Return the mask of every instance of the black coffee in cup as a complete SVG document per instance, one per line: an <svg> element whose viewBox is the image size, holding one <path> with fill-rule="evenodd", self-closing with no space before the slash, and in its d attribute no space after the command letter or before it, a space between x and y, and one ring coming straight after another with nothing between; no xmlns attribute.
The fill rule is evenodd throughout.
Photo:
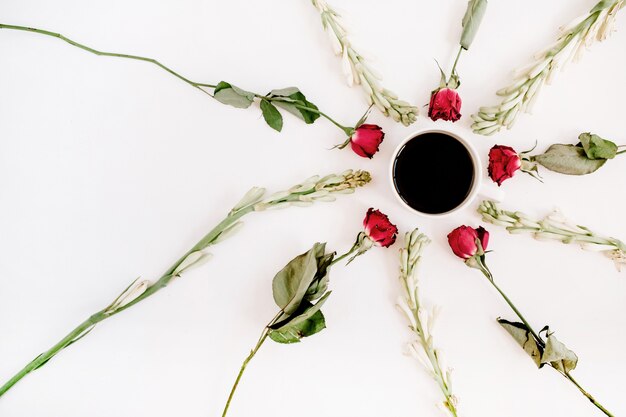
<svg viewBox="0 0 626 417"><path fill-rule="evenodd" d="M465 201L473 187L475 176L475 169L472 157L465 145L454 137L441 132L425 132L414 137L407 141L399 151L393 165L393 182L399 196L411 207L420 212L431 214L442 214L455 209Z"/></svg>

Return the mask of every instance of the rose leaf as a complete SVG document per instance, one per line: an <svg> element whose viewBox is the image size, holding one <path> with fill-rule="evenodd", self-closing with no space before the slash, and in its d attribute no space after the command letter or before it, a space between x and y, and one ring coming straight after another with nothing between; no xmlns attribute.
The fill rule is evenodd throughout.
<svg viewBox="0 0 626 417"><path fill-rule="evenodd" d="M513 337L524 350L533 360L538 367L541 367L542 361L541 363L542 354L541 349L530 331L523 323L517 322L511 322L504 319L497 319L498 323Z"/></svg>
<svg viewBox="0 0 626 417"><path fill-rule="evenodd" d="M607 159L589 159L586 154L584 148L569 144L553 144L545 153L535 156L533 160L548 169L555 172L571 175L585 175L594 172L604 165Z"/></svg>
<svg viewBox="0 0 626 417"><path fill-rule="evenodd" d="M275 276L272 283L273 296L276 303L287 315L292 315L298 308L302 302L311 284L316 277L318 270L318 264L317 255L321 252L323 255L325 248L325 244L316 243L309 251L296 257L292 260L280 271Z"/></svg>
<svg viewBox="0 0 626 417"><path fill-rule="evenodd" d="M550 363L553 367L562 372L568 372L576 368L578 360L577 354L567 348L564 344L557 340L555 336L551 335L547 339L545 348L540 362L544 364Z"/></svg>
<svg viewBox="0 0 626 417"><path fill-rule="evenodd" d="M290 87L286 88L272 90L268 95L277 106L282 108L296 116L302 120L307 124L313 124L320 116L317 106L307 100L304 94L296 87Z"/></svg>
<svg viewBox="0 0 626 417"><path fill-rule="evenodd" d="M239 108L248 108L253 102L255 97L254 93L243 90L235 86L221 80L214 89L213 97L219 102Z"/></svg>
<svg viewBox="0 0 626 417"><path fill-rule="evenodd" d="M278 132L282 131L283 124L283 120L282 116L276 107L271 103L267 100L263 99L260 104L260 106L264 119L268 125Z"/></svg>
<svg viewBox="0 0 626 417"><path fill-rule="evenodd" d="M466 12L462 20L463 31L461 36L460 45L466 50L469 48L477 32L485 13L488 4L488 0L469 0Z"/></svg>
<svg viewBox="0 0 626 417"><path fill-rule="evenodd" d="M304 320L290 322L283 326L277 329L270 329L269 336L271 339L278 343L283 343L287 344L300 342L303 337L308 337L321 331L326 328L324 316L320 310L317 310L309 317Z"/></svg>
<svg viewBox="0 0 626 417"><path fill-rule="evenodd" d="M581 133L579 137L580 142L588 158L593 160L598 159L611 159L616 156L618 148L616 144L597 135L589 133Z"/></svg>

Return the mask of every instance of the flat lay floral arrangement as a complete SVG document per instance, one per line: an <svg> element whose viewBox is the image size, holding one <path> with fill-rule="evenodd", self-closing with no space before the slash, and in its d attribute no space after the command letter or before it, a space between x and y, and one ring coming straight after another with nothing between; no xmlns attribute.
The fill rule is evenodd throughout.
<svg viewBox="0 0 626 417"><path fill-rule="evenodd" d="M373 278L393 283L393 294L376 294L399 312L391 326L405 326L405 336L396 341L398 357L407 356L406 373L428 379L423 392L412 392L411 402L434 403L430 415L469 416L463 402L483 402L484 415L490 415L489 387L484 387L484 398L471 399L455 381L462 364L450 363L444 351L466 345L492 344L489 334L475 334L471 340L458 337L452 328L440 339L443 323L438 318L449 306L429 293L428 280L438 279L422 273L422 267L445 255L445 262L423 269L454 280L471 281L474 288L488 283L499 313L479 324L512 343L497 342L506 362L485 364L484 373L509 367L510 362L525 361L525 369L537 368L533 376L505 374L512 381L524 380L530 387L548 372L559 376L548 385L556 391L567 392L582 416L617 416L625 412L623 399L603 394L620 379L605 376L610 370L578 368L604 354L603 346L613 342L596 337L592 328L563 326L569 316L565 295L544 292L541 280L556 280L567 294L587 289L569 287L567 276L544 276L534 260L523 259L507 247L515 242L542 247L547 257L556 242L568 247L568 264L580 261L582 250L596 253L584 261L614 264L613 275L599 275L588 281L621 280L626 264L626 237L566 216L558 210L558 196L542 205L546 213L532 216L526 207L513 207L497 192L514 193L518 183L529 176L533 188L565 183L584 175L587 186L595 181L611 181L617 193L623 193L622 178L601 177L606 167L626 164L626 134L614 138L586 127L582 119L577 137L546 138L540 133L517 143L509 132L521 119L530 126L540 95L565 71L598 43L610 42L625 4L624 0L590 1L571 22L564 21L524 67L516 69L505 87L483 79L480 88L493 89L494 102L473 108L467 105L465 72L485 64L472 59L476 45L490 42L480 29L492 16L489 0L457 1L464 13L455 25L456 41L438 56L423 56L432 63L432 74L414 74L417 79L439 80L420 98L397 90L356 40L348 22L351 10L340 10L329 0L302 0L309 15L316 18L321 45L346 87L362 91L363 102L346 104L341 90L329 101L321 92L284 83L266 89L240 81L221 71L217 60L206 79L196 79L188 69L121 45L102 47L94 37L84 40L61 27L40 27L28 22L0 21L0 39L8 34L47 40L52 51L76 50L75 59L98 58L96 64L113 61L134 62L140 70L158 72L206 100L207 121L216 105L239 117L246 113L258 115L258 131L271 131L284 141L284 126L304 131L324 123L332 130L325 153L353 158L354 166L314 172L304 179L282 170L280 155L263 155L264 170L248 177L240 173L222 172L203 193L222 201L226 195L240 194L223 213L212 213L213 225L202 220L193 234L181 230L180 237L199 236L168 261L155 256L152 263L162 272L129 278L121 289L111 286L109 302L90 306L72 323L62 323L62 334L48 335L46 345L29 346L5 336L2 343L19 345L21 352L31 355L21 363L3 363L0 372L0 403L17 391L25 392L41 371L64 365L77 349L98 349L93 343L103 326L115 327L125 316L163 298L193 271L207 273L206 280L245 280L257 290L256 299L273 300L273 309L260 318L239 304L240 312L258 331L227 347L241 361L230 377L220 377L220 394L205 392L205 403L220 403L221 416L238 415L238 404L250 401L250 392L272 401L273 415L299 413L281 406L281 396L268 384L246 387L247 379L264 371L268 379L287 378L296 386L301 377L323 386L332 383L333 375L303 374L263 353L284 347L307 362L324 361L333 351L304 351L300 347L325 337L338 337L332 330L345 299ZM274 274L254 273L247 277L230 276L228 267L212 268L213 260L235 250L239 261L246 264L247 221L290 221L288 216L301 209L338 205L360 197L361 212L332 212L343 219L341 232L348 247L326 239L331 233L321 226L315 236L300 236L297 223L289 228L301 244L265 257ZM402 178L401 161L419 140L433 134L444 136L466 149L457 155L429 151L420 156L442 167L430 177ZM518 302L506 268L525 268L529 287L536 288L537 298L558 305L563 317L544 317L540 303ZM427 201L417 204L413 199L433 190L444 197L454 192L436 176L454 178L470 175L462 200L445 209L429 211ZM370 277L352 273L360 263L388 262L387 276ZM576 332L595 341L582 355L566 339ZM355 349L368 342L368 323L350 314L364 340L349 340ZM592 189L576 188L583 201L601 205L603 196ZM269 191L263 188L265 172L278 172L283 185ZM307 410L325 399L315 392L298 392ZM236 176L247 187L224 194L224 183ZM399 199L367 201L371 188ZM229 321L214 311L199 332L211 332L211 320ZM282 238L268 231L256 240L257 250L263 251L263 241ZM438 223L447 227L446 234L432 234L424 225ZM470 327L464 317L448 318L444 325ZM352 106L355 120L341 120L341 107ZM388 131L403 128L410 139L403 143ZM523 398L510 406L517 414L531 398ZM463 297L467 309L476 309L472 293ZM227 158L228 150L215 148L211 157ZM414 185L415 195L408 196L399 183ZM488 142L488 151L478 155L474 145ZM63 287L63 276L50 271L57 286ZM472 173L464 174L459 165L467 159ZM390 178L378 177L391 162ZM177 170L178 160L169 161L166 170ZM169 329L164 323L158 330L166 338ZM624 329L616 329L616 337L624 339ZM135 369L127 369L128 374L140 378ZM380 384L393 385L394 380L380 380ZM564 331L547 323L559 322ZM338 366L332 371L339 375L344 371ZM626 314L623 305L614 310ZM210 343L222 343L217 335ZM52 416L61 413L50 406ZM122 355L124 343L116 345ZM150 401L168 401L161 396ZM463 261L468 268L456 268Z"/></svg>

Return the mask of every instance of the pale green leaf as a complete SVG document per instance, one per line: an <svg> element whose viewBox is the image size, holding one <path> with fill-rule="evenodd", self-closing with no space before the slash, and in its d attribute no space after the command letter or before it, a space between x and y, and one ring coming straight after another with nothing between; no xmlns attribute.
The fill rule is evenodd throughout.
<svg viewBox="0 0 626 417"><path fill-rule="evenodd" d="M532 334L523 323L517 322L511 322L504 319L498 319L497 321L517 342L532 359L539 368L541 365L541 351Z"/></svg>
<svg viewBox="0 0 626 417"><path fill-rule="evenodd" d="M462 25L463 29L461 37L460 44L465 50L469 49L474 39L485 13L488 4L488 0L469 0L466 12L462 20Z"/></svg>
<svg viewBox="0 0 626 417"><path fill-rule="evenodd" d="M233 106L239 108L248 108L253 103L255 95L253 93L243 90L224 81L220 81L215 88L214 91L213 97L221 103Z"/></svg>
<svg viewBox="0 0 626 417"><path fill-rule="evenodd" d="M586 175L594 172L604 165L606 159L589 159L586 154L584 148L574 145L554 144L543 154L533 157L533 160L548 169L552 171L570 175Z"/></svg>
<svg viewBox="0 0 626 417"><path fill-rule="evenodd" d="M555 368L563 372L568 372L576 368L578 360L577 354L567 348L564 344L559 341L551 334L547 339L543 354L541 358L541 362L546 364L549 363Z"/></svg>

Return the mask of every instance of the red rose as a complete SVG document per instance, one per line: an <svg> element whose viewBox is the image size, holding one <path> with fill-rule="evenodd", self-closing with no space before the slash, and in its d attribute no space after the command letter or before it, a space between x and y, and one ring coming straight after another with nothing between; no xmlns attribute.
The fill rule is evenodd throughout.
<svg viewBox="0 0 626 417"><path fill-rule="evenodd" d="M372 124L363 124L356 128L350 139L350 144L353 151L358 155L362 157L372 158L375 153L379 150L379 146L383 141L385 134L380 126Z"/></svg>
<svg viewBox="0 0 626 417"><path fill-rule="evenodd" d="M391 246L396 241L396 235L398 231L397 227L390 222L388 216L377 210L369 208L363 223L366 235L378 246L387 247Z"/></svg>
<svg viewBox="0 0 626 417"><path fill-rule="evenodd" d="M477 238L481 243L482 249L486 251L490 233L482 227L475 229L468 226L460 226L452 231L448 236L448 241L451 248L455 255L461 258L466 259L472 258L478 251L478 247L476 243Z"/></svg>
<svg viewBox="0 0 626 417"><path fill-rule="evenodd" d="M489 152L489 158L488 173L491 179L499 185L506 180L512 177L517 170L519 170L522 164L519 154L511 147L499 145L495 145Z"/></svg>
<svg viewBox="0 0 626 417"><path fill-rule="evenodd" d="M460 112L462 101L456 90L446 88L432 91L428 115L433 121L440 119L455 122L461 118Z"/></svg>

